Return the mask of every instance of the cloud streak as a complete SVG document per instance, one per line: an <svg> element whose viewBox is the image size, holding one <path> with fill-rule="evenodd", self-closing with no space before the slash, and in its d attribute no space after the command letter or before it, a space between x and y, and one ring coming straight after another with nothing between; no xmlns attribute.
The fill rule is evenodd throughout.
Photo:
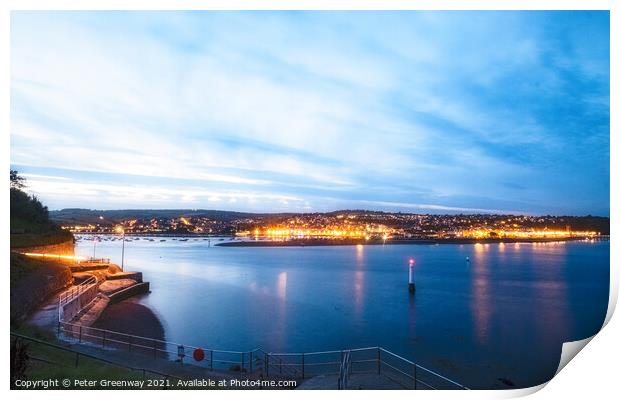
<svg viewBox="0 0 620 400"><path fill-rule="evenodd" d="M32 178L31 188L54 208L77 206L77 198L86 207L171 207L181 200L194 207L231 208L263 211L310 210L387 203L396 209L410 209L407 204L427 205L422 211L515 210L530 213L609 214L609 14L603 12L147 12L16 12L12 13L11 117L11 163L28 174L57 176L70 181L72 196L61 194L57 179ZM120 179L141 189L134 191L109 179Z"/></svg>

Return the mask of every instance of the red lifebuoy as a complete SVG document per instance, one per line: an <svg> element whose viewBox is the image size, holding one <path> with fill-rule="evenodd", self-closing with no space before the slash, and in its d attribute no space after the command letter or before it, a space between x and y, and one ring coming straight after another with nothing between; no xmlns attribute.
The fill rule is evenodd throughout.
<svg viewBox="0 0 620 400"><path fill-rule="evenodd" d="M205 355L204 350L200 348L198 348L193 351L193 358L197 361L201 361L204 359Z"/></svg>

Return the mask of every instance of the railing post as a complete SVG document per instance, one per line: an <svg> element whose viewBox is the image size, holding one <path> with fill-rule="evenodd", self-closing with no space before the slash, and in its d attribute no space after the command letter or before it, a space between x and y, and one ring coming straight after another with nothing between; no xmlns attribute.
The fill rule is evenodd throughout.
<svg viewBox="0 0 620 400"><path fill-rule="evenodd" d="M413 374L414 386L414 390L417 389L417 364L414 363Z"/></svg>
<svg viewBox="0 0 620 400"><path fill-rule="evenodd" d="M245 366L245 352L242 352L241 355L241 372L244 372Z"/></svg>
<svg viewBox="0 0 620 400"><path fill-rule="evenodd" d="M79 328L79 343L83 342L82 341L82 325L80 325Z"/></svg>
<svg viewBox="0 0 620 400"><path fill-rule="evenodd" d="M268 378L269 375L269 354L267 353L265 353L265 373Z"/></svg>
<svg viewBox="0 0 620 400"><path fill-rule="evenodd" d="M253 371L253 353L254 352L250 351L249 356L250 356L249 363L249 372L252 373Z"/></svg>
<svg viewBox="0 0 620 400"><path fill-rule="evenodd" d="M213 371L213 350L210 350L210 370Z"/></svg>
<svg viewBox="0 0 620 400"><path fill-rule="evenodd" d="M301 356L301 371L302 379L305 379L305 353L302 353Z"/></svg>
<svg viewBox="0 0 620 400"><path fill-rule="evenodd" d="M279 358L279 370L281 376L282 373L282 358Z"/></svg>
<svg viewBox="0 0 620 400"><path fill-rule="evenodd" d="M348 368L349 374L351 374L353 369L353 363L351 357L352 357L351 352L351 350L349 350L348 353Z"/></svg>
<svg viewBox="0 0 620 400"><path fill-rule="evenodd" d="M381 372L381 349L379 346L377 349L377 365L378 373L380 376Z"/></svg>

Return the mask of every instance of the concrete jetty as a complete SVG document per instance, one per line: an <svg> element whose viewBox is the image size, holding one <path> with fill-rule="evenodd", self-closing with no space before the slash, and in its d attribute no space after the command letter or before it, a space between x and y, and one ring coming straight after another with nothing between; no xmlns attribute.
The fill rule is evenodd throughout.
<svg viewBox="0 0 620 400"><path fill-rule="evenodd" d="M150 282L144 282L142 272L123 272L117 265L109 263L100 263L82 263L71 267L75 284L86 282L90 279L96 281L96 293L90 295L81 306L82 308L77 312L70 313L71 317L69 322L76 325L91 326L100 316L109 304L113 304L136 295L150 292Z"/></svg>

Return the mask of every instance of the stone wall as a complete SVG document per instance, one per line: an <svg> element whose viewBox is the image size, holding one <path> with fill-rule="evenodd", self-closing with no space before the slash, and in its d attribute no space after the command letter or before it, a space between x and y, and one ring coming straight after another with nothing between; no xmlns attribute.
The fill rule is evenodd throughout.
<svg viewBox="0 0 620 400"><path fill-rule="evenodd" d="M110 295L110 304L113 304L139 294L148 293L150 290L150 282L141 282L143 283L138 283L129 287L114 293Z"/></svg>
<svg viewBox="0 0 620 400"><path fill-rule="evenodd" d="M48 254L71 255L75 255L74 247L75 245L73 239L71 239L64 242L52 245L38 246L21 248L17 249L20 253L42 253Z"/></svg>
<svg viewBox="0 0 620 400"><path fill-rule="evenodd" d="M73 283L73 278L70 270L65 264L52 260L25 257L17 254L11 254L11 262L10 311L12 324L19 325L26 317L34 312L55 293L69 286Z"/></svg>

